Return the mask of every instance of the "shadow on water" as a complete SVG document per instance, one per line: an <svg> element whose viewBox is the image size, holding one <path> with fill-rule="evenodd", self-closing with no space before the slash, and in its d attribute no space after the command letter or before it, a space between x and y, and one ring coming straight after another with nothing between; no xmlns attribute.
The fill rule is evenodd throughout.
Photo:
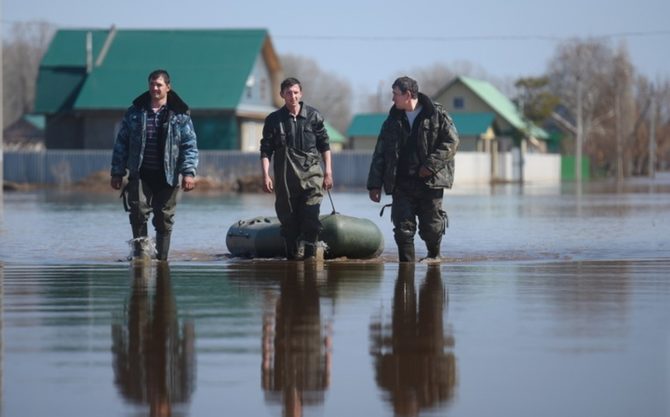
<svg viewBox="0 0 670 417"><path fill-rule="evenodd" d="M441 407L453 399L456 385L456 359L453 352L454 338L444 332L444 314L447 304L447 298L439 267L435 265L428 265L424 279L419 287L418 298L415 283L415 264L400 264L393 294L391 323L387 323L381 315L373 320L370 326L371 345L370 351L373 358L376 381L378 385L385 393L397 416L417 416L424 410Z"/></svg>
<svg viewBox="0 0 670 417"><path fill-rule="evenodd" d="M177 306L173 291L168 262L157 262L154 269L150 262L137 261L130 265L131 281L131 292L124 308L123 323L112 323L112 346L114 381L119 391L126 400L134 404L148 405L150 417L160 417L188 415L180 410L173 413L173 407L188 404L195 388L195 327L193 321L179 324Z"/></svg>

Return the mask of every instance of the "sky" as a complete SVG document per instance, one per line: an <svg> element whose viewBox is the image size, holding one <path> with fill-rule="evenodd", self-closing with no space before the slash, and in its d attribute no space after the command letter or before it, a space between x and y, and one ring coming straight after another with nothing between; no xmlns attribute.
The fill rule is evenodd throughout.
<svg viewBox="0 0 670 417"><path fill-rule="evenodd" d="M61 28L107 28L114 24L118 29L199 28L263 28L268 30L276 51L280 54L296 54L314 59L322 69L348 81L357 95L373 93L381 86L388 89L396 75L411 75L411 70L441 64L468 63L497 79L514 80L520 77L542 75L560 42L572 38L604 37L615 47L624 41L636 70L654 80L670 78L670 0L564 0L557 2L538 0L475 0L463 1L443 0L385 1L371 0L300 1L286 2L263 0L193 0L177 2L172 0L153 1L131 0L1 0L3 35L13 22L47 21Z"/></svg>

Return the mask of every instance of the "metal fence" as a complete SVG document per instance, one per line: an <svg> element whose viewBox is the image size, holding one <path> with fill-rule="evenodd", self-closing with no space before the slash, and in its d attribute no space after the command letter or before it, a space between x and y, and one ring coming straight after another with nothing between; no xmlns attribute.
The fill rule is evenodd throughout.
<svg viewBox="0 0 670 417"><path fill-rule="evenodd" d="M83 180L92 175L100 173L109 174L112 150L49 150L45 151L4 151L4 180L18 183L68 185ZM198 176L225 183L261 173L259 154L239 151L201 151ZM365 188L371 159L371 150L346 150L332 153L334 183L337 188ZM490 155L476 152L459 152L456 157L456 181L459 185L470 184L487 184L492 180ZM559 183L560 179L561 156L552 154L528 154L523 158L524 181ZM521 167L518 156L508 153L500 153L495 180L518 181Z"/></svg>
<svg viewBox="0 0 670 417"><path fill-rule="evenodd" d="M4 180L19 183L65 185L73 184L97 173L110 171L111 150L49 150L45 151L4 151ZM259 154L234 151L200 151L199 176L212 178L225 182L252 175L259 175L261 171ZM334 176L334 180L338 187L365 187L371 156L371 151L344 151L335 153L332 157Z"/></svg>

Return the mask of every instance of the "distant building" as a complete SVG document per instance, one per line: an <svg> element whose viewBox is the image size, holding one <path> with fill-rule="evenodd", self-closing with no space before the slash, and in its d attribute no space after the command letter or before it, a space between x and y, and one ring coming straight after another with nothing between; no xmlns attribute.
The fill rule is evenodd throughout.
<svg viewBox="0 0 670 417"><path fill-rule="evenodd" d="M48 149L110 149L123 114L134 98L147 89L147 75L154 69L163 68L170 73L174 89L190 107L200 149L258 151L264 118L283 103L278 94L282 75L280 62L267 31L262 29L199 30L118 30L113 27L108 30L58 30L41 62L36 89L35 112L45 116L45 142Z"/></svg>
<svg viewBox="0 0 670 417"><path fill-rule="evenodd" d="M550 138L547 132L529 121L525 121L520 111L512 101L490 83L467 77L461 76L456 78L445 86L435 95L434 99L443 104L450 114L456 117L461 114L489 113L494 115L493 125L495 137L490 140L495 141L492 149L499 151L507 151L514 147L518 147L522 144L527 145L529 151L544 153L548 151L546 141Z"/></svg>
<svg viewBox="0 0 670 417"><path fill-rule="evenodd" d="M493 122L495 117L493 113L458 113L452 115L453 120L459 134L460 143L459 147L459 151L464 151L487 152L491 142L495 137ZM388 115L387 113L365 113L355 115L347 131L347 135L349 139L349 148L356 150L373 150L375 146L382 125Z"/></svg>
<svg viewBox="0 0 670 417"><path fill-rule="evenodd" d="M41 151L45 149L44 137L45 121L44 116L30 114L23 116L13 123L5 128L3 132L3 150L22 150Z"/></svg>

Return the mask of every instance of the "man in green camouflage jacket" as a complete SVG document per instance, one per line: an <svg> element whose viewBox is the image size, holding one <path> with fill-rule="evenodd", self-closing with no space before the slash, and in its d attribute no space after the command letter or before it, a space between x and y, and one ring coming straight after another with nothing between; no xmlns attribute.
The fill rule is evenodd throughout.
<svg viewBox="0 0 670 417"><path fill-rule="evenodd" d="M446 212L442 208L443 188L452 188L454 172L454 158L459 142L458 134L451 118L441 105L418 91L418 83L410 77L400 77L392 84L394 105L382 126L372 159L367 184L370 200L380 202L382 186L386 194L392 194L392 218L400 262L411 262L415 261L414 238L418 221L419 235L426 243L429 258L439 259L441 240L448 224Z"/></svg>

